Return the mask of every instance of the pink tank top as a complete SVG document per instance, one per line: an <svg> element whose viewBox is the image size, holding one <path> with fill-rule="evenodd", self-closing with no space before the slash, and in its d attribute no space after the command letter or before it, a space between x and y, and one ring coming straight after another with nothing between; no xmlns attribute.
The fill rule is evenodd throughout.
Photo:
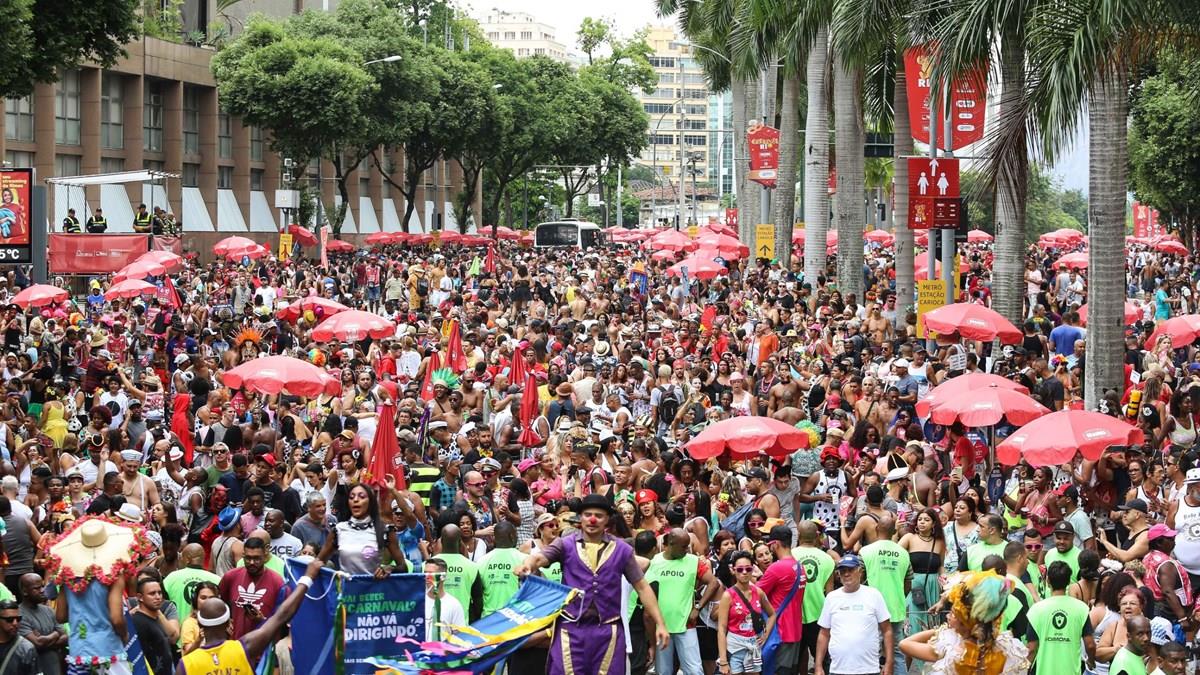
<svg viewBox="0 0 1200 675"><path fill-rule="evenodd" d="M748 609L739 594L733 587L727 590L731 600L728 621L728 628L729 632L745 637L756 637L753 627L753 619ZM752 586L749 599L754 612L761 613L762 609L761 602L761 591Z"/></svg>

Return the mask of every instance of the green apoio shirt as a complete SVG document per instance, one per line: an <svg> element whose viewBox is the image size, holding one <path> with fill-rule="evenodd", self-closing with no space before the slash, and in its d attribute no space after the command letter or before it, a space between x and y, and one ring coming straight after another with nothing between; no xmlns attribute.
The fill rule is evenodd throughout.
<svg viewBox="0 0 1200 675"><path fill-rule="evenodd" d="M888 609L891 621L895 622L904 621L907 610L906 604L905 581L910 569L909 552L891 540L884 539L863 547L860 551L866 570L866 584L878 590L882 594Z"/></svg>
<svg viewBox="0 0 1200 675"><path fill-rule="evenodd" d="M1041 598L1047 596L1044 581L1040 568L1036 562L1030 561L1027 565L1027 572L1034 587Z"/></svg>
<svg viewBox="0 0 1200 675"><path fill-rule="evenodd" d="M1062 561L1068 564L1072 571L1071 582L1078 581L1079 571L1079 567L1078 558L1081 551L1077 548L1073 547L1065 554L1060 553L1057 548L1052 547L1046 550L1044 558L1044 564L1048 569L1050 564L1056 561Z"/></svg>
<svg viewBox="0 0 1200 675"><path fill-rule="evenodd" d="M1146 675L1147 671L1142 657L1132 652L1126 647L1122 647L1118 651L1111 662L1109 672L1113 675Z"/></svg>
<svg viewBox="0 0 1200 675"><path fill-rule="evenodd" d="M1034 665L1038 673L1076 673L1080 671L1081 653L1081 640L1085 634L1091 632L1088 606L1080 600L1065 595L1049 597L1034 604L1028 612L1029 628L1028 640L1039 642Z"/></svg>
<svg viewBox="0 0 1200 675"><path fill-rule="evenodd" d="M678 559L668 560L660 552L652 560L646 574L647 583L658 583L657 597L667 631L673 634L686 633L688 619L693 607L693 599L696 585L698 568L698 557L689 553Z"/></svg>
<svg viewBox="0 0 1200 675"><path fill-rule="evenodd" d="M487 554L480 564L480 571L483 581L483 616L492 613L504 606L518 590L520 580L512 571L524 561L525 556L514 548L497 548Z"/></svg>
<svg viewBox="0 0 1200 675"><path fill-rule="evenodd" d="M171 601L175 603L179 613L180 623L192 615L192 604L187 600L188 591L200 583L206 581L216 584L220 584L220 576L203 569L184 567L168 574L163 581L163 590Z"/></svg>
<svg viewBox="0 0 1200 675"><path fill-rule="evenodd" d="M436 556L446 562L448 568L444 585L445 591L459 601L467 615L470 616L472 588L479 573L479 568L478 564L459 554L451 554L443 553Z"/></svg>
<svg viewBox="0 0 1200 675"><path fill-rule="evenodd" d="M996 555L1002 557L1007 541L1002 541L996 544L988 544L982 541L968 547L966 552L968 568L971 571L981 571L982 567L982 561L990 555Z"/></svg>
<svg viewBox="0 0 1200 675"><path fill-rule="evenodd" d="M800 546L792 549L792 557L801 564L806 578L803 601L803 623L811 623L817 621L820 616L825 598L825 589L834 569L833 559L824 551L818 548Z"/></svg>

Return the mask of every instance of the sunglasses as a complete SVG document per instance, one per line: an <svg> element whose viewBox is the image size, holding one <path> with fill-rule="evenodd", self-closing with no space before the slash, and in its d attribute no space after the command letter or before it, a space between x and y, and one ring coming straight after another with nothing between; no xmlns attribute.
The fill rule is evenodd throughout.
<svg viewBox="0 0 1200 675"><path fill-rule="evenodd" d="M478 481L465 484L469 487L482 487L486 485L486 481Z"/></svg>
<svg viewBox="0 0 1200 675"><path fill-rule="evenodd" d="M9 623L14 623L20 620L20 616L12 617L6 617L0 616L0 620Z"/></svg>
<svg viewBox="0 0 1200 675"><path fill-rule="evenodd" d="M1039 551L1043 549L1043 544L1026 544L1025 547L1027 551Z"/></svg>
<svg viewBox="0 0 1200 675"><path fill-rule="evenodd" d="M732 570L737 573L751 573L754 568L752 567L736 567Z"/></svg>

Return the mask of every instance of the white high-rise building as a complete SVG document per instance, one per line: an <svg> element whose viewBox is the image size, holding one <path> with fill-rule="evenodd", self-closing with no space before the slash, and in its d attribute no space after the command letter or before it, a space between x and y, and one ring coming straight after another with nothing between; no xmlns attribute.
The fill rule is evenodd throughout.
<svg viewBox="0 0 1200 675"><path fill-rule="evenodd" d="M511 50L518 57L544 55L554 60L566 63L571 61L565 45L557 41L554 28L548 24L542 23L530 14L519 12L511 12L493 8L480 23L480 27L489 41L495 46Z"/></svg>

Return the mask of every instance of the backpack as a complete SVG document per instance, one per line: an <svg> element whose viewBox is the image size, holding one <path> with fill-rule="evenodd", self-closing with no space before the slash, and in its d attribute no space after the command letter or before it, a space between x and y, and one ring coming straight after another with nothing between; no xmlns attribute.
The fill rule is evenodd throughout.
<svg viewBox="0 0 1200 675"><path fill-rule="evenodd" d="M678 413L681 406L681 402L675 386L667 386L659 387L660 397L657 413L659 422L669 425L674 420Z"/></svg>
<svg viewBox="0 0 1200 675"><path fill-rule="evenodd" d="M720 529L728 531L734 535L734 541L740 541L745 535L745 521L748 514L755 506L755 501L751 500L744 504L720 522Z"/></svg>

